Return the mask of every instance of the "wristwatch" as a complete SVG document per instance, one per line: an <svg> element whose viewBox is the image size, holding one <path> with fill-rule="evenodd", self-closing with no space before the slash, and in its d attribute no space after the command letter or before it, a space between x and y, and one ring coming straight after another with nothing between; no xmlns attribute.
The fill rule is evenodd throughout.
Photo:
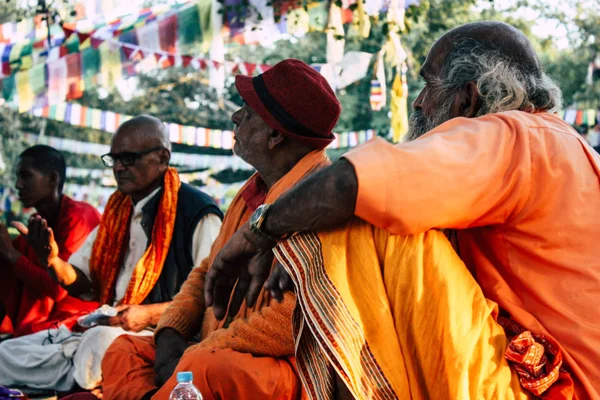
<svg viewBox="0 0 600 400"><path fill-rule="evenodd" d="M263 204L258 207L251 216L249 220L249 226L251 231L257 234L274 242L278 242L280 239L267 233L262 226L265 220L268 211L271 205L267 204Z"/></svg>

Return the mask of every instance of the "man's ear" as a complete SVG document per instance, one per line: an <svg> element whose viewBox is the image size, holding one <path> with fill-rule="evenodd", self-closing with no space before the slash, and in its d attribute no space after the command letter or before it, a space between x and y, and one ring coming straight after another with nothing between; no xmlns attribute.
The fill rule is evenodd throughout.
<svg viewBox="0 0 600 400"><path fill-rule="evenodd" d="M59 182L60 179L58 173L55 171L50 171L46 176L49 186L58 190Z"/></svg>
<svg viewBox="0 0 600 400"><path fill-rule="evenodd" d="M476 82L470 81L465 84L455 95L454 101L451 110L451 117L460 117L473 118L477 116L481 107L481 97L478 91Z"/></svg>
<svg viewBox="0 0 600 400"><path fill-rule="evenodd" d="M285 136L280 132L276 130L272 130L270 134L269 133L268 144L269 150L272 150L279 145L285 140Z"/></svg>
<svg viewBox="0 0 600 400"><path fill-rule="evenodd" d="M168 149L164 148L163 149L159 151L159 154L160 164L166 165L168 166L170 161L171 153Z"/></svg>

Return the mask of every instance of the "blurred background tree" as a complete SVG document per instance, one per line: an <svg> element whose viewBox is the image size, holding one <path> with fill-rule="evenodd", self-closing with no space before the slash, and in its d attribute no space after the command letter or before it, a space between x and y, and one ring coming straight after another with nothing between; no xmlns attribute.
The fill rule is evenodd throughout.
<svg viewBox="0 0 600 400"><path fill-rule="evenodd" d="M430 47L444 32L464 23L483 20L497 20L509 23L522 30L532 41L548 74L556 80L563 92L566 105L574 103L587 108L599 107L600 82L586 83L589 63L600 53L600 10L596 0L564 0L559 3L542 0L507 0L503 2L486 0L449 1L445 0L422 0L406 10L406 31L400 35L408 56L409 107L423 86L417 73ZM220 96L208 85L208 72L179 68L170 68L136 76L128 85L136 89L124 96L121 88L89 90L77 101L86 106L133 115L144 113L152 114L164 121L216 129L232 129L230 116L242 103L233 84L233 77L228 77L225 94ZM111 137L104 132L76 127L50 120L44 122L40 119L18 114L5 108L0 108L0 130L4 169L1 183L12 183L11 164L24 147L18 132L38 132L43 129L48 135L107 144ZM271 46L228 44L227 59L272 65L288 57L298 58L308 63L325 63L326 35L322 32L310 32L301 38L292 37L276 42ZM373 129L385 136L389 129L389 104L380 111L373 111L369 105L371 70L365 78L337 92L343 109L336 131L340 132ZM349 34L351 30L350 23L346 28L346 51L378 52L386 39L388 27L384 19L371 18L371 29L368 39ZM543 36L533 31L537 19L548 20L567 30L568 47L558 46L552 31ZM0 22L18 19L33 11L16 8L13 0L0 2ZM96 157L67 154L69 165L74 167L103 168L100 160ZM232 154L227 150L174 145L174 151L206 154ZM225 171L215 177L227 183L244 177L233 171ZM389 86L393 76L389 67L386 74ZM330 152L333 158L338 157L344 150Z"/></svg>

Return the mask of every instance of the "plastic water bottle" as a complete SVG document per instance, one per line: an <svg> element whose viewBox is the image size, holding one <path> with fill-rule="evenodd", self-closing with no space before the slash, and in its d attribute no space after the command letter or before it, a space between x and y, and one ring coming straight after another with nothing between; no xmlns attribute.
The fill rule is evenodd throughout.
<svg viewBox="0 0 600 400"><path fill-rule="evenodd" d="M177 372L177 380L178 384L173 390L170 395L169 400L202 400L203 398L201 394L198 389L194 386L193 381L193 376L192 372L185 371L187 372Z"/></svg>

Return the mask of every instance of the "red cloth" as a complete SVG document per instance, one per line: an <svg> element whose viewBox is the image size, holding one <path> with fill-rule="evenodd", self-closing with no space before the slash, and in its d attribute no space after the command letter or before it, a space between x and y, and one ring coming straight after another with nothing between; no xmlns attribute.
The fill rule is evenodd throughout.
<svg viewBox="0 0 600 400"><path fill-rule="evenodd" d="M56 323L63 323L70 328L75 324L78 316L85 312L92 311L98 307L98 303L85 301L72 297L51 277L46 269L40 265L34 251L27 242L25 237L19 236L13 242L14 246L22 255L14 265L3 268L3 288L0 292L0 301L5 305L6 315L0 326L0 333L20 336L47 329ZM96 209L86 203L73 200L63 195L57 225L54 231L56 240L59 247L59 255L61 259L66 260L82 245L89 234L99 224L100 215Z"/></svg>
<svg viewBox="0 0 600 400"><path fill-rule="evenodd" d="M66 56L67 74L67 89L68 87L67 98L69 100L76 99L82 97L83 94L81 76L81 62L80 53L74 53Z"/></svg>

